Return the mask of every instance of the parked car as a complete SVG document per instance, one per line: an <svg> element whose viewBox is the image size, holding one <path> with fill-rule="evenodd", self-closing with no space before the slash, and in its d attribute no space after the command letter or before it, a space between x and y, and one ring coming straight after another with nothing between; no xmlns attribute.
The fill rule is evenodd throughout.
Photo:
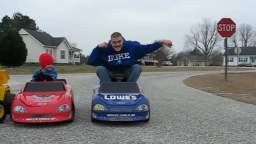
<svg viewBox="0 0 256 144"><path fill-rule="evenodd" d="M253 65L249 63L241 63L237 65L240 67L253 67Z"/></svg>

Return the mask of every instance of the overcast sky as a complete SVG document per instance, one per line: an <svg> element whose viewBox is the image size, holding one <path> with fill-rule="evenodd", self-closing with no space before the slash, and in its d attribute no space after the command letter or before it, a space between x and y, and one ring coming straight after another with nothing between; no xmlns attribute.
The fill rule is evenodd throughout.
<svg viewBox="0 0 256 144"><path fill-rule="evenodd" d="M117 31L121 32L127 40L135 40L145 44L161 39L170 39L173 41L175 50L178 51L183 50L185 35L189 33L191 27L201 22L204 18L216 21L223 17L231 17L238 25L242 23L251 24L254 28L256 25L255 11L256 1L254 0L1 0L0 5L0 16L1 18L6 15L12 16L14 12L20 12L24 15L27 15L36 21L37 26L42 30L45 31L55 37L66 37L70 43L76 43L78 48L82 49L84 54L89 54L96 45L104 41L108 41L111 33Z"/></svg>

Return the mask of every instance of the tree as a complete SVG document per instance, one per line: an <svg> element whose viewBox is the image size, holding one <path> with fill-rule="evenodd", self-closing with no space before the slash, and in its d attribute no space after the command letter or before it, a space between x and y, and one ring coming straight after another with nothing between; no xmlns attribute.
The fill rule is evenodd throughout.
<svg viewBox="0 0 256 144"><path fill-rule="evenodd" d="M35 21L28 16L23 15L20 13L14 13L13 17L11 18L7 15L3 17L1 22L0 23L0 64L8 66L17 66L21 65L25 62L27 54L27 50L23 41L21 37L19 36L18 31L22 28L24 28L34 30L38 30L38 28L36 25Z"/></svg>
<svg viewBox="0 0 256 144"><path fill-rule="evenodd" d="M85 56L84 54L80 54L80 63L82 64L86 64L89 57L90 56Z"/></svg>
<svg viewBox="0 0 256 144"><path fill-rule="evenodd" d="M239 32L241 44L242 47L248 47L248 45L252 42L253 34L253 30L251 25L247 24L242 24L239 28Z"/></svg>
<svg viewBox="0 0 256 144"><path fill-rule="evenodd" d="M18 31L22 28L30 29L31 30L36 30L34 31L38 30L38 27L36 25L35 21L28 16L24 15L23 15L20 13L15 13L13 16L14 26Z"/></svg>
<svg viewBox="0 0 256 144"><path fill-rule="evenodd" d="M210 21L205 19L202 24L199 24L192 28L191 27L191 32L190 34L186 36L186 45L191 48L193 49L197 49L204 55L205 59L205 60L208 64L208 60L212 53L212 52L216 46L217 42L221 39L220 38L217 32L217 26L216 22L210 22ZM207 63L206 65L208 65Z"/></svg>
<svg viewBox="0 0 256 144"><path fill-rule="evenodd" d="M221 66L223 63L223 53L221 51L217 50L215 51L213 51L213 52L209 59L209 65L214 66Z"/></svg>
<svg viewBox="0 0 256 144"><path fill-rule="evenodd" d="M25 61L27 56L27 50L25 44L22 39L18 33L18 32L11 30L13 31L10 31L4 36L0 42L0 64L6 66L18 66L22 65Z"/></svg>
<svg viewBox="0 0 256 144"><path fill-rule="evenodd" d="M35 21L28 16L24 15L23 15L20 13L14 13L13 18L11 18L8 16L7 15L2 18L2 22L0 24L0 32L7 32L11 30L19 31L22 28L24 28L32 30L37 30L39 29L36 25Z"/></svg>
<svg viewBox="0 0 256 144"><path fill-rule="evenodd" d="M0 42L1 40L4 36L5 34L6 36L6 31L8 31L12 29L13 22L11 18L9 16L5 16L2 18L2 22L0 24Z"/></svg>
<svg viewBox="0 0 256 144"><path fill-rule="evenodd" d="M13 21L9 16L5 16L2 18L2 22L0 24L0 32L4 32L4 31L12 29L13 25Z"/></svg>
<svg viewBox="0 0 256 144"><path fill-rule="evenodd" d="M241 24L239 27L237 32L232 36L231 41L232 39L231 43L232 43L234 47L245 47L256 46L256 32L254 31L252 26L248 24Z"/></svg>

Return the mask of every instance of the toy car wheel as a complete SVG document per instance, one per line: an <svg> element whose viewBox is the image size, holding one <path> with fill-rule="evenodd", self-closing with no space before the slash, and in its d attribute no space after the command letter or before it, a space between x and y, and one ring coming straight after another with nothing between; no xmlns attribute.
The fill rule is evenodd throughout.
<svg viewBox="0 0 256 144"><path fill-rule="evenodd" d="M91 122L96 122L96 120L95 119L91 117Z"/></svg>
<svg viewBox="0 0 256 144"><path fill-rule="evenodd" d="M6 116L6 109L4 104L1 100L0 102L0 122L1 124L4 120Z"/></svg>
<svg viewBox="0 0 256 144"><path fill-rule="evenodd" d="M149 111L149 115L148 119L143 120L142 122L148 122L150 119L150 113Z"/></svg>
<svg viewBox="0 0 256 144"><path fill-rule="evenodd" d="M142 122L149 122L150 118L147 119Z"/></svg>
<svg viewBox="0 0 256 144"><path fill-rule="evenodd" d="M97 122L97 121L94 117L93 119L92 113L94 112L91 112L91 122Z"/></svg>
<svg viewBox="0 0 256 144"><path fill-rule="evenodd" d="M75 106L73 102L72 104L72 108L73 110L71 122L73 122L75 118Z"/></svg>
<svg viewBox="0 0 256 144"><path fill-rule="evenodd" d="M97 120L91 117L91 122L99 122Z"/></svg>
<svg viewBox="0 0 256 144"><path fill-rule="evenodd" d="M6 107L6 113L8 114L12 111L10 110L11 108L11 104L13 99L15 95L16 94L7 94L6 98L4 102Z"/></svg>
<svg viewBox="0 0 256 144"><path fill-rule="evenodd" d="M73 122L75 118L75 106L73 102L72 104L72 116L70 120L67 122Z"/></svg>

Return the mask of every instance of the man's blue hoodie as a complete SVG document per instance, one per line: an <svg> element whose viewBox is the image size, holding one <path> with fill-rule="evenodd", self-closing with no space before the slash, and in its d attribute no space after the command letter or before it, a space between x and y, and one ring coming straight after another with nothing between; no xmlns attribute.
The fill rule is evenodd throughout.
<svg viewBox="0 0 256 144"><path fill-rule="evenodd" d="M104 66L110 70L124 70L137 63L137 60L142 58L143 57L148 53L150 53L158 49L162 46L159 41L151 44L143 45L136 41L124 41L122 50L118 52L117 52L113 49L111 44L109 43L107 48L102 48L98 47L94 48L88 60L87 64L95 66Z"/></svg>

